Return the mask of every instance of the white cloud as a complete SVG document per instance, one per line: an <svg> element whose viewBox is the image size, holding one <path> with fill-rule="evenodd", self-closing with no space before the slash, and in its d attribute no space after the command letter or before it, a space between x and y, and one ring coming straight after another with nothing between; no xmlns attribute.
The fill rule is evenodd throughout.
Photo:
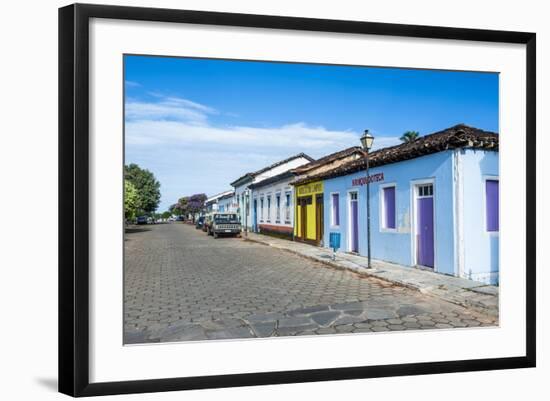
<svg viewBox="0 0 550 401"><path fill-rule="evenodd" d="M302 152L318 157L359 144L359 133L348 130L331 130L321 126L313 126L303 122L292 123L274 127L255 127L243 125L219 126L212 124L208 117L214 114L219 114L218 110L202 104L178 97L169 97L154 93L149 93L159 100L155 102L143 102L130 99L126 105L126 143L131 146L145 146L158 145L196 147L204 149L208 147L209 151L243 152L243 150L260 154L285 154L289 155ZM398 137L378 137L375 141L375 149L400 143Z"/></svg>
<svg viewBox="0 0 550 401"><path fill-rule="evenodd" d="M175 107L170 105L139 102L128 102L125 107L126 119L129 121L140 119L143 121L148 121L153 122L167 120L173 120L186 121L189 123L203 123L206 121L206 117L204 113L184 107Z"/></svg>
<svg viewBox="0 0 550 401"><path fill-rule="evenodd" d="M205 124L209 114L217 114L216 110L207 106L185 99L174 97L166 97L155 94L151 95L161 98L156 102L143 102L135 100L128 100L125 106L125 116L127 121L137 120L148 121L184 121L190 124Z"/></svg>
<svg viewBox="0 0 550 401"><path fill-rule="evenodd" d="M125 83L127 87L140 87L141 85L140 83L135 81L125 80Z"/></svg>
<svg viewBox="0 0 550 401"><path fill-rule="evenodd" d="M193 109L206 114L214 114L218 112L214 109L196 102L191 101L186 99L175 97L163 97L161 104L172 107L177 108L182 108Z"/></svg>
<svg viewBox="0 0 550 401"><path fill-rule="evenodd" d="M348 131L338 131L328 130L323 127L315 127L309 126L304 123L295 123L273 128L240 126L216 127L209 124L196 124L196 121L174 121L136 120L126 122L126 140L128 144L137 145L170 144L177 145L206 144L240 148L244 146L250 148L278 149L283 148L293 149L293 153L310 149L321 151L326 149L328 153L359 143L358 134Z"/></svg>

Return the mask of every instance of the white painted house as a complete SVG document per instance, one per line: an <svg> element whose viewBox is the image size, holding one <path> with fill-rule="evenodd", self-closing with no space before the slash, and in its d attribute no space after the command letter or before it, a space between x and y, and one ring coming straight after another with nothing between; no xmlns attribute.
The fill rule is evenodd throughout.
<svg viewBox="0 0 550 401"><path fill-rule="evenodd" d="M314 160L303 152L270 165L254 172L247 173L231 183L234 188L234 199L241 222L242 226L248 230L252 230L253 220L251 204L253 197L253 191L249 186L267 179L276 176L313 161Z"/></svg>
<svg viewBox="0 0 550 401"><path fill-rule="evenodd" d="M294 217L293 209L294 187L289 183L294 179L295 175L291 169L285 172L250 185L252 192L252 231L288 238L292 238Z"/></svg>

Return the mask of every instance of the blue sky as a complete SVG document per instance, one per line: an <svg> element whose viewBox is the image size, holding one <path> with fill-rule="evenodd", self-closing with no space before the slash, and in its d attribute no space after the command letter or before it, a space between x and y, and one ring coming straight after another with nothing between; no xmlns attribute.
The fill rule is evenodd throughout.
<svg viewBox="0 0 550 401"><path fill-rule="evenodd" d="M161 183L162 198L159 210L164 211L181 196L203 192L210 195L230 189L229 183L243 174L302 151L315 158L358 144L361 133L368 128L375 137L375 149L396 144L404 131L413 130L427 134L461 123L492 131L498 132L498 74L489 73L461 72L301 64L139 56L125 56L125 163L136 163L154 173Z"/></svg>

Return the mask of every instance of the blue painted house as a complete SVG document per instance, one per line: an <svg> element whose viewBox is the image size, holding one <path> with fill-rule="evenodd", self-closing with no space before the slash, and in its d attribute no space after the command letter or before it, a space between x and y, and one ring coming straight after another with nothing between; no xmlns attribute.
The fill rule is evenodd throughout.
<svg viewBox="0 0 550 401"><path fill-rule="evenodd" d="M208 213L217 211L218 212L232 212L236 211L232 207L231 201L234 195L234 190L229 190L224 192L214 195L206 199L205 204L205 212Z"/></svg>
<svg viewBox="0 0 550 401"><path fill-rule="evenodd" d="M218 204L218 211L221 212L236 212L236 208L237 208L236 204L234 202L234 191L230 190L231 191L227 191L220 196L217 202Z"/></svg>
<svg viewBox="0 0 550 401"><path fill-rule="evenodd" d="M410 266L418 266L438 272L498 285L499 263L499 168L498 135L461 124L443 131L421 137L411 142L371 152L369 173L371 218L371 258ZM334 231L341 234L341 251L367 255L367 232L365 159L360 159L308 178L308 180L324 180L324 234L326 238ZM328 239L323 242L328 246Z"/></svg>

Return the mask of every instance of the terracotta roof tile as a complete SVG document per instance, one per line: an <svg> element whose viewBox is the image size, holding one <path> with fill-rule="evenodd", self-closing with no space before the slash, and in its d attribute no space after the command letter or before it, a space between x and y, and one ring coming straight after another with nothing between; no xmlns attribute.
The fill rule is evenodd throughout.
<svg viewBox="0 0 550 401"><path fill-rule="evenodd" d="M460 124L438 132L420 137L413 141L390 147L384 148L374 151L369 154L369 166L374 167L411 159L438 152L458 148L471 148L498 151L499 141L499 137L497 133L486 131L463 124ZM366 162L364 157L359 159L347 162L335 168L315 174L307 176L303 178L297 177L293 184L302 184L316 180L325 179L346 175L362 170L366 168Z"/></svg>
<svg viewBox="0 0 550 401"><path fill-rule="evenodd" d="M331 154L330 154L319 159L311 161L311 162L298 167L292 170L295 174L302 174L312 170L318 167L336 160L344 158L349 156L355 153L363 154L363 150L358 146L354 146Z"/></svg>

